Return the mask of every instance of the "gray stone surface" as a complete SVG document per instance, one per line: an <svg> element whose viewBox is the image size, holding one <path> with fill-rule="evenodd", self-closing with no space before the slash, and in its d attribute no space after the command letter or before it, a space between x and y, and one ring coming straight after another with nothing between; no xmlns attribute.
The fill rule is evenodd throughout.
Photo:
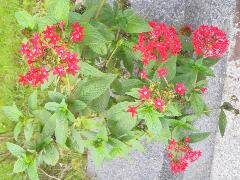
<svg viewBox="0 0 240 180"><path fill-rule="evenodd" d="M148 145L145 153L135 152L131 153L128 161L120 158L113 161L105 163L103 167L99 170L95 170L89 158L89 173L93 175L93 179L106 180L153 180L157 179L164 180L206 180L211 179L215 180L234 179L240 179L240 166L239 159L240 153L238 148L233 148L239 146L240 142L239 124L234 117L229 116L230 122L224 139L219 138L217 124L219 111L211 112L210 117L203 117L195 122L195 126L203 131L211 132L210 137L204 141L194 144L193 147L202 151L203 155L197 162L191 164L185 173L175 175L171 173L168 167L168 159L164 152L164 147L159 144L154 144ZM139 14L147 18L165 22L171 24L180 24L185 23L190 24L196 27L201 24L210 24L218 26L227 31L231 40L230 46L234 45L234 37L235 31L233 21L233 17L235 9L235 0L149 0L132 0L132 7L137 10ZM210 109L218 107L222 103L223 85L224 87L224 99L229 98L230 95L236 93L236 89L233 85L239 86L239 72L231 65L228 66L227 74L233 76L233 79L225 78L226 74L227 61L228 57L226 55L214 68L216 77L209 79L209 87L204 97ZM227 175L230 168L232 168L233 173L230 179ZM234 151L233 156L228 156L230 151ZM231 145L226 145L229 140ZM236 73L232 75L232 70ZM237 159L233 158L237 155ZM227 169L226 166L231 166ZM231 159L233 163L229 162ZM217 145L215 146L215 140Z"/></svg>

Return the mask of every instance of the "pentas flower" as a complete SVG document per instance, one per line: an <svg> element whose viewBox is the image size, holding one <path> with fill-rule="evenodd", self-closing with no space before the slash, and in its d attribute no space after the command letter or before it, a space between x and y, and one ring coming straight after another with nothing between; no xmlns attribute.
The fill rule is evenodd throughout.
<svg viewBox="0 0 240 180"><path fill-rule="evenodd" d="M191 142L190 141L190 138L188 136L184 138L184 142L187 143Z"/></svg>
<svg viewBox="0 0 240 180"><path fill-rule="evenodd" d="M218 58L227 50L229 42L228 41L227 36L225 32L221 30L217 27L205 25L201 25L198 29L193 32L193 35L192 44L195 50L195 53L198 55L203 55L204 57L217 58Z"/></svg>
<svg viewBox="0 0 240 180"><path fill-rule="evenodd" d="M79 70L80 70L80 68L77 64L73 63L69 63L67 66L69 67L66 69L66 72L71 73L74 77L76 75L76 71Z"/></svg>
<svg viewBox="0 0 240 180"><path fill-rule="evenodd" d="M156 21L149 22L149 24L152 27L152 31L151 31L144 33L139 33L138 36L138 44L134 47L134 51L140 51L142 56L142 61L143 65L147 65L148 64L150 60L156 60L160 59L163 62L167 60L169 56L173 55L177 55L180 52L181 48L181 44L179 40L175 29L165 24L156 22Z"/></svg>
<svg viewBox="0 0 240 180"><path fill-rule="evenodd" d="M140 97L140 99L149 99L151 96L151 90L149 89L144 85L141 89L138 90Z"/></svg>
<svg viewBox="0 0 240 180"><path fill-rule="evenodd" d="M47 26L47 28L43 31L44 39L44 40L48 42L48 44L55 46L57 43L58 42L60 41L60 36L56 31L56 26Z"/></svg>
<svg viewBox="0 0 240 180"><path fill-rule="evenodd" d="M27 72L24 76L22 75L19 76L19 82L25 85L26 84L30 83L31 84L35 87L38 83L43 84L45 79L46 81L48 78L48 72L45 68L44 66L40 67L41 68L36 68L32 66L31 65L29 72Z"/></svg>
<svg viewBox="0 0 240 180"><path fill-rule="evenodd" d="M166 67L164 67L162 68L157 70L158 76L158 78L165 77L167 76L167 71Z"/></svg>
<svg viewBox="0 0 240 180"><path fill-rule="evenodd" d="M78 42L82 42L84 34L83 32L84 28L85 27L80 26L78 22L75 23L70 26L74 29L74 31L70 33L71 37L71 40L73 43Z"/></svg>
<svg viewBox="0 0 240 180"><path fill-rule="evenodd" d="M162 112L164 110L165 102L160 98L156 98L158 99L153 100L154 104L154 108L158 109Z"/></svg>
<svg viewBox="0 0 240 180"><path fill-rule="evenodd" d="M49 72L52 71L54 75L58 76L61 78L67 73L71 74L75 76L76 75L76 71L80 69L78 65L79 60L77 54L71 53L67 47L66 48L66 43L62 41L61 36L56 31L56 27L58 26L62 29L62 33L64 33L64 22L60 22L59 25L47 26L45 30L41 34L35 33L33 37L29 39L28 43L23 43L21 46L20 53L26 58L29 65L29 71L24 75L20 75L19 82L25 85L29 83L34 86L44 83L44 80L47 80ZM83 27L80 27L77 22L71 26L79 33L82 33ZM45 68L46 63L49 69L48 72ZM83 33L80 37L83 38ZM49 63L49 58L51 60Z"/></svg>
<svg viewBox="0 0 240 180"><path fill-rule="evenodd" d="M175 92L181 95L182 97L184 95L186 91L185 86L184 84L179 84L177 83L175 88Z"/></svg>
<svg viewBox="0 0 240 180"><path fill-rule="evenodd" d="M140 73L140 77L143 79L147 77L147 75L146 70L142 70Z"/></svg>
<svg viewBox="0 0 240 180"><path fill-rule="evenodd" d="M170 167L173 173L176 173L185 171L188 165L189 164L185 161L181 159L173 161L170 162Z"/></svg>
<svg viewBox="0 0 240 180"><path fill-rule="evenodd" d="M127 112L130 112L133 118L134 118L135 115L137 115L137 108L132 106L128 106Z"/></svg>
<svg viewBox="0 0 240 180"><path fill-rule="evenodd" d="M206 93L205 92L207 89L207 87L202 87L204 88L200 88L200 90L202 93Z"/></svg>
<svg viewBox="0 0 240 180"><path fill-rule="evenodd" d="M173 139L169 140L168 147L168 151L167 155L170 160L170 167L173 173L181 172L185 171L188 166L188 164L197 160L198 160L202 153L200 152L202 151L193 151L188 145L189 141L190 143L190 138L188 137L187 136L184 140L184 142L180 141L181 142L177 142Z"/></svg>
<svg viewBox="0 0 240 180"><path fill-rule="evenodd" d="M55 66L53 69L53 74L56 75L58 75L61 79L62 77L62 76L66 74L65 70L64 69L60 64L59 66Z"/></svg>

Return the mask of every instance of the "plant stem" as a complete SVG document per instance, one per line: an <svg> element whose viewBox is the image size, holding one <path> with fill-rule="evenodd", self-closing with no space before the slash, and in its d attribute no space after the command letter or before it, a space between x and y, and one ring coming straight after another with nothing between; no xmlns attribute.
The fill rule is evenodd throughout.
<svg viewBox="0 0 240 180"><path fill-rule="evenodd" d="M105 65L107 68L108 69L111 67L109 66L112 59L112 58L116 52L119 47L118 43L119 44L118 42L120 41L118 41L116 46L108 58L105 63Z"/></svg>
<svg viewBox="0 0 240 180"><path fill-rule="evenodd" d="M95 18L96 20L99 15L104 4L105 4L106 0L102 0L100 5L94 18L94 20Z"/></svg>
<svg viewBox="0 0 240 180"><path fill-rule="evenodd" d="M69 97L71 93L71 89L69 77L66 73L67 84L68 86L68 95Z"/></svg>
<svg viewBox="0 0 240 180"><path fill-rule="evenodd" d="M163 79L169 88L169 84L166 78L167 77L163 77Z"/></svg>
<svg viewBox="0 0 240 180"><path fill-rule="evenodd" d="M58 180L62 180L54 176L52 176L45 172L43 169L40 168L38 169L48 177L52 179Z"/></svg>

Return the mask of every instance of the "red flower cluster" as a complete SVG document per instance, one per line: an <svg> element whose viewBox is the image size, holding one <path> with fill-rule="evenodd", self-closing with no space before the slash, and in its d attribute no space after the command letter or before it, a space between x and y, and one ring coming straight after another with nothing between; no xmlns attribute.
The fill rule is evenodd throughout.
<svg viewBox="0 0 240 180"><path fill-rule="evenodd" d="M189 162L193 162L197 160L198 160L202 153L200 152L202 151L193 151L188 145L189 141L190 143L190 138L188 137L187 136L184 140L184 142L181 142L177 143L174 139L170 140L169 139L168 150L168 154L167 154L170 159L170 164L171 170L175 173L185 171L187 167Z"/></svg>
<svg viewBox="0 0 240 180"><path fill-rule="evenodd" d="M193 35L192 44L195 50L195 53L198 55L203 55L204 57L217 58L218 58L227 50L228 46L228 41L227 36L225 32L221 30L217 27L205 25L201 25L198 29L194 31Z"/></svg>
<svg viewBox="0 0 240 180"><path fill-rule="evenodd" d="M134 47L134 51L140 51L142 55L142 61L143 65L147 65L149 62L149 60L157 60L160 58L162 62L167 61L168 57L172 55L176 55L180 52L181 48L181 45L179 40L175 29L165 24L159 23L155 21L149 22L150 27L151 26L153 30L145 33L140 33L138 36L138 44Z"/></svg>
<svg viewBox="0 0 240 180"><path fill-rule="evenodd" d="M182 97L184 95L186 91L185 86L184 84L176 84L175 91L177 93L181 95Z"/></svg>
<svg viewBox="0 0 240 180"><path fill-rule="evenodd" d="M78 22L75 23L70 26L75 30L72 32L71 33L71 40L73 43L78 42L82 42L82 41L84 34L83 32L84 28L85 27L81 27Z"/></svg>
<svg viewBox="0 0 240 180"><path fill-rule="evenodd" d="M135 106L129 106L127 110L128 113L129 111L132 115L133 118L136 114L137 116L137 108L144 104L146 102L152 102L154 104L153 107L153 108L157 109L161 112L163 111L165 106L165 102L160 98L154 99L151 97L151 90L149 89L144 85L143 87L138 90L139 94L139 99L143 100L141 102L141 103L134 107Z"/></svg>
<svg viewBox="0 0 240 180"><path fill-rule="evenodd" d="M53 74L59 76L60 78L67 73L72 73L70 74L75 75L77 70L81 69L77 64L79 61L77 54L71 53L68 49L65 44L61 39L61 34L57 33L58 26L64 34L64 22L60 22L59 25L47 26L45 30L40 34L36 33L27 43L23 43L21 47L20 53L26 58L29 66L29 71L24 75L19 75L19 82L25 85L29 83L33 86L44 83L44 80L48 80L49 71L53 71ZM83 36L83 27L82 27L75 23L73 26L75 31L71 33L75 42L82 40ZM81 32L81 38L77 37L76 32Z"/></svg>

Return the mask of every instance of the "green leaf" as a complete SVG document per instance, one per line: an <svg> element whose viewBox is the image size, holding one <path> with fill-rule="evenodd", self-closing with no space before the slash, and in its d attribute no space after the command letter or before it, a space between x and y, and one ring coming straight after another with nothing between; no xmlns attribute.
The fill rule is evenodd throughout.
<svg viewBox="0 0 240 180"><path fill-rule="evenodd" d="M36 110L37 108L37 91L35 91L29 96L28 101L28 106L30 111Z"/></svg>
<svg viewBox="0 0 240 180"><path fill-rule="evenodd" d="M190 141L192 143L198 142L203 140L207 138L210 134L209 132L205 132L201 133L193 133L189 135Z"/></svg>
<svg viewBox="0 0 240 180"><path fill-rule="evenodd" d="M105 43L98 43L96 44L89 44L89 47L96 53L100 55L106 55L107 53L107 47Z"/></svg>
<svg viewBox="0 0 240 180"><path fill-rule="evenodd" d="M79 66L81 67L80 71L84 76L88 76L97 77L102 76L105 74L103 73L96 68L85 62L81 61L80 60Z"/></svg>
<svg viewBox="0 0 240 180"><path fill-rule="evenodd" d="M84 101L77 100L73 100L69 105L69 110L70 108L71 112L75 113L79 113L87 107L86 103L82 102Z"/></svg>
<svg viewBox="0 0 240 180"><path fill-rule="evenodd" d="M8 142L7 144L6 142L7 148L11 153L13 155L19 158L20 158L25 154L25 150L21 147L15 144L11 143Z"/></svg>
<svg viewBox="0 0 240 180"><path fill-rule="evenodd" d="M105 93L104 93L100 96L92 101L88 106L89 107L94 111L97 112L103 112L108 106L109 101L110 97L110 91L108 90L106 90Z"/></svg>
<svg viewBox="0 0 240 180"><path fill-rule="evenodd" d="M37 164L35 159L28 167L27 170L28 175L31 180L39 180L37 170Z"/></svg>
<svg viewBox="0 0 240 180"><path fill-rule="evenodd" d="M44 126L42 131L42 135L45 137L49 137L52 136L55 131L56 126L56 122L58 117L57 113L54 113L46 122Z"/></svg>
<svg viewBox="0 0 240 180"><path fill-rule="evenodd" d="M208 80L200 80L202 81L198 81L196 84L196 87L199 88L203 88L207 86L208 82Z"/></svg>
<svg viewBox="0 0 240 180"><path fill-rule="evenodd" d="M125 32L132 33L138 33L150 31L151 29L147 22L141 17L135 14L135 13L132 9L128 9L123 12L124 16L125 18L126 16L127 23L123 25L123 29Z"/></svg>
<svg viewBox="0 0 240 180"><path fill-rule="evenodd" d="M102 165L104 160L107 155L108 157L108 153L106 147L103 145L100 146L95 148L91 148L91 152L90 150L92 157L93 161L96 167L98 168Z"/></svg>
<svg viewBox="0 0 240 180"><path fill-rule="evenodd" d="M166 106L165 111L162 113L166 116L173 117L177 116L181 116L181 111L179 105L177 103L169 101Z"/></svg>
<svg viewBox="0 0 240 180"><path fill-rule="evenodd" d="M74 97L87 103L99 97L106 92L106 90L110 88L111 83L113 82L116 77L115 76L110 74L111 75L108 75L100 77L90 77L83 83L78 86L75 92Z"/></svg>
<svg viewBox="0 0 240 180"><path fill-rule="evenodd" d="M6 117L13 121L17 122L19 121L19 117L22 117L23 115L21 111L20 112L14 103L12 106L4 106L3 105L2 110L4 114L5 116L6 114Z"/></svg>
<svg viewBox="0 0 240 180"><path fill-rule="evenodd" d="M89 22L91 18L93 18L95 14L98 7L99 6L95 5L91 7L87 7L87 9L83 12L85 13L81 14L75 12L71 12L70 15L70 23L73 23L77 21L80 23L85 22Z"/></svg>
<svg viewBox="0 0 240 180"><path fill-rule="evenodd" d="M54 102L61 103L64 98L64 95L58 92L52 91L48 91L48 95L51 101Z"/></svg>
<svg viewBox="0 0 240 180"><path fill-rule="evenodd" d="M40 33L43 32L46 27L52 25L57 24L59 22L55 17L51 16L43 16L45 17L40 17L37 19L38 29L38 30Z"/></svg>
<svg viewBox="0 0 240 180"><path fill-rule="evenodd" d="M53 83L54 79L54 76L52 72L50 73L49 74L48 80L44 80L44 84L41 85L41 91L43 91L49 88L49 86Z"/></svg>
<svg viewBox="0 0 240 180"><path fill-rule="evenodd" d="M57 115L56 126L55 130L56 142L63 146L65 145L68 135L68 122L66 118L64 113L58 112Z"/></svg>
<svg viewBox="0 0 240 180"><path fill-rule="evenodd" d="M195 129L191 124L184 122L180 120L172 119L167 119L168 122L170 126L177 126L182 128L186 130L195 130Z"/></svg>
<svg viewBox="0 0 240 180"><path fill-rule="evenodd" d="M26 170L28 166L26 164L23 159L19 159L15 162L13 172L15 173L19 173L25 171Z"/></svg>
<svg viewBox="0 0 240 180"><path fill-rule="evenodd" d="M201 114L204 110L205 104L200 94L194 93L193 93L190 100L192 109L193 109L193 112L197 114Z"/></svg>
<svg viewBox="0 0 240 180"><path fill-rule="evenodd" d="M136 103L126 102L121 102L117 104L112 106L106 113L106 115L105 115L108 120L108 124L111 132L116 136L120 136L130 131L136 124L136 123L137 118L132 118L131 113L127 112L128 105L129 106L136 105Z"/></svg>
<svg viewBox="0 0 240 180"><path fill-rule="evenodd" d="M55 17L57 20L62 21L62 20L67 23L68 23L68 20L70 8L70 0L49 0L47 3L48 15L51 16Z"/></svg>
<svg viewBox="0 0 240 180"><path fill-rule="evenodd" d="M138 111L138 114L140 119L144 119L149 131L155 135L155 136L159 136L161 132L162 128L162 125L160 119L159 121L159 117L163 117L162 116L157 110L153 109L152 105L145 105L141 107L140 107Z"/></svg>
<svg viewBox="0 0 240 180"><path fill-rule="evenodd" d="M213 70L208 67L204 65L203 64L202 59L200 59L196 61L193 67L194 69L201 73L205 74L209 76L214 76L214 74Z"/></svg>
<svg viewBox="0 0 240 180"><path fill-rule="evenodd" d="M139 88L135 88L131 89L131 91L124 94L126 94L133 97L137 99L139 98L139 91L138 93Z"/></svg>
<svg viewBox="0 0 240 180"><path fill-rule="evenodd" d="M131 91L133 88L138 88L142 87L144 83L140 80L138 79L126 79L128 80L124 80L120 83L122 83L122 89L124 93Z"/></svg>
<svg viewBox="0 0 240 180"><path fill-rule="evenodd" d="M203 65L208 66L206 67L210 67L216 64L219 60L217 59L208 58L204 58L203 61Z"/></svg>
<svg viewBox="0 0 240 180"><path fill-rule="evenodd" d="M46 103L44 107L46 107L44 108L50 111L53 111L54 112L58 110L60 106L60 104L55 102L49 102L47 103Z"/></svg>
<svg viewBox="0 0 240 180"><path fill-rule="evenodd" d="M24 127L24 132L25 138L27 142L30 141L31 138L33 133L33 127L32 122L28 122Z"/></svg>
<svg viewBox="0 0 240 180"><path fill-rule="evenodd" d="M59 159L59 153L55 146L53 144L49 144L43 151L43 152L42 156L45 163L52 166L55 166Z"/></svg>
<svg viewBox="0 0 240 180"><path fill-rule="evenodd" d="M105 37L99 32L97 28L93 26L88 23L84 23L82 24L84 27L84 35L83 44L86 45L94 46L100 43L101 45L101 43L105 43L106 41Z"/></svg>
<svg viewBox="0 0 240 180"><path fill-rule="evenodd" d="M15 16L19 24L24 28L29 28L33 29L35 25L35 18L28 13L28 12L24 10L22 11L17 12L16 11Z"/></svg>
<svg viewBox="0 0 240 180"><path fill-rule="evenodd" d="M14 138L17 142L18 137L21 132L23 126L22 122L18 122L14 129Z"/></svg>
<svg viewBox="0 0 240 180"><path fill-rule="evenodd" d="M36 110L31 113L36 117L36 118L40 120L42 124L44 124L49 120L52 115L50 112L44 109L40 110Z"/></svg>
<svg viewBox="0 0 240 180"><path fill-rule="evenodd" d="M72 132L72 137L73 145L74 149L80 153L83 153L84 151L84 142L79 132L73 129Z"/></svg>
<svg viewBox="0 0 240 180"><path fill-rule="evenodd" d="M223 109L221 109L221 112L220 112L218 124L221 136L223 137L224 135L227 124L226 114L225 113Z"/></svg>
<svg viewBox="0 0 240 180"><path fill-rule="evenodd" d="M119 156L122 157L127 157L128 154L131 150L131 148L123 142L119 140L114 138L110 138L109 141L109 143L112 147L110 154L110 155L112 158L119 157Z"/></svg>

